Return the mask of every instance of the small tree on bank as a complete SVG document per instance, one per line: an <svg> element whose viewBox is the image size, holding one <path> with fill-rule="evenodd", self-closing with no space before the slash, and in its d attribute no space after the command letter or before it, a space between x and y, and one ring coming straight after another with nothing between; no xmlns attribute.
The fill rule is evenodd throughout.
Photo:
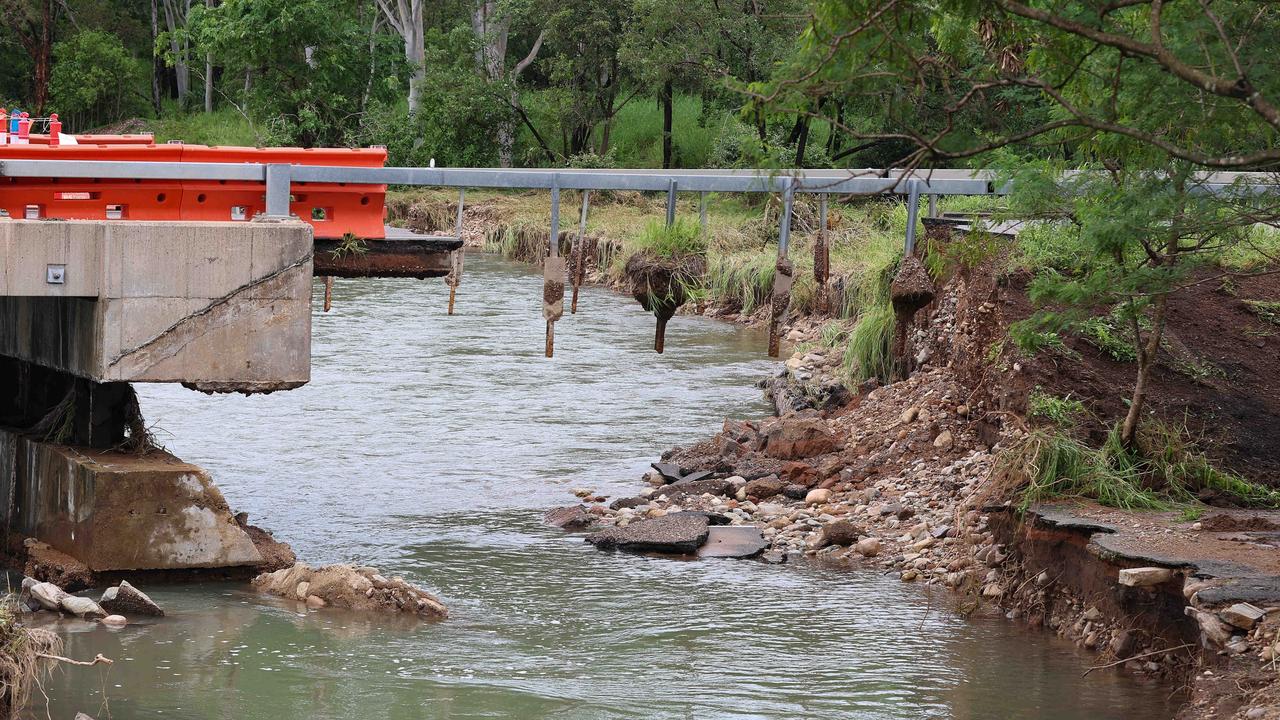
<svg viewBox="0 0 1280 720"><path fill-rule="evenodd" d="M1280 214L1276 199L1237 187L1211 188L1205 172L1234 170L1275 171L1280 162L1280 61L1271 41L1280 29L1280 8L1261 0L1239 2L1136 0L819 0L798 52L774 80L745 87L753 105L814 117L825 100L864 110L860 117L829 123L857 146L891 145L904 148L896 165L907 168L1001 163L1014 183L1013 210L1025 216L1063 219L1087 251L1072 275L1043 275L1032 284L1032 298L1057 308L1040 312L1021 330L1067 328L1098 312L1112 312L1125 323L1135 348L1137 370L1129 410L1121 428L1121 441L1133 448L1173 296L1188 282L1194 262L1209 260L1237 242L1246 242L1255 223L1275 224Z"/></svg>

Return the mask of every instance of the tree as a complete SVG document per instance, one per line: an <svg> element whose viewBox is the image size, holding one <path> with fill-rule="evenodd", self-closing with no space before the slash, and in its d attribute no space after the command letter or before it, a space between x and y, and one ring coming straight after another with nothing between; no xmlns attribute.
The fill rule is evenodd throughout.
<svg viewBox="0 0 1280 720"><path fill-rule="evenodd" d="M1209 195L1204 170L1274 170L1280 162L1280 61L1269 42L1280 28L1273 4L1261 1L1172 3L1161 0L820 0L796 54L775 79L746 86L752 108L782 110L817 119L816 101L835 97L866 112L854 122L825 119L854 144L886 144L903 150L895 164L908 168L1001 159L1010 164L1020 207L1063 220L1089 249L1088 261L1072 277L1042 277L1034 291L1040 299L1060 304L1037 315L1041 326L1114 308L1129 327L1138 356L1133 393L1121 433L1124 444L1133 447L1170 304L1189 276L1191 262L1245 239L1254 222L1276 222L1280 214L1273 201L1241 190Z"/></svg>
<svg viewBox="0 0 1280 720"><path fill-rule="evenodd" d="M188 15L191 9L191 0L162 0L162 6L167 32L161 37L161 42L168 42L169 48L164 54L166 61L174 68L175 91L179 105L185 107L189 93L190 80L189 59L189 37L186 32Z"/></svg>
<svg viewBox="0 0 1280 720"><path fill-rule="evenodd" d="M53 43L55 30L62 6L52 0L0 0L0 14L11 31L15 33L20 44L30 57L33 65L33 103L37 114L43 113L48 97Z"/></svg>
<svg viewBox="0 0 1280 720"><path fill-rule="evenodd" d="M411 69L408 93L409 116L415 116L420 109L422 87L426 76L425 53L424 18L423 12L424 0L377 0L379 6L388 23L404 41L404 59Z"/></svg>
<svg viewBox="0 0 1280 720"><path fill-rule="evenodd" d="M88 127L118 120L134 106L127 101L144 98L139 90L143 82L144 70L140 61L131 56L117 36L98 30L83 30L70 38L55 44L53 50L54 63L50 85L51 104L73 126Z"/></svg>
<svg viewBox="0 0 1280 720"><path fill-rule="evenodd" d="M495 90L495 94L505 95L512 108L523 114L523 109L516 84L519 78L538 56L546 35L545 29L540 29L527 54L511 68L507 69L507 53L512 17L509 9L501 10L495 0L476 0L471 16L471 25L477 45L475 56L476 66L481 75ZM499 149L499 161L503 167L511 167L513 161L515 137L515 122L508 114L498 127L496 138Z"/></svg>

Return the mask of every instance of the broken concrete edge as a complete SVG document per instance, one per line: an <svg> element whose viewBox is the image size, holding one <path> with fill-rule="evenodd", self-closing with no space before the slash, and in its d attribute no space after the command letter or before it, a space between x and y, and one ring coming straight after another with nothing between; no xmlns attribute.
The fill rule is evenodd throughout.
<svg viewBox="0 0 1280 720"><path fill-rule="evenodd" d="M1157 568L1171 571L1168 581L1181 578L1194 578L1219 582L1198 592L1198 600L1205 605L1216 607L1239 603L1270 605L1280 604L1280 577L1258 575L1255 571L1238 564L1210 561L1194 561L1180 557L1131 552L1114 547L1109 541L1117 531L1110 525L1072 515L1068 506L1054 504L1034 505L1027 509L1023 520L1037 526L1075 533L1085 537L1088 551L1100 560L1116 565L1129 566L1121 569ZM1116 584L1125 584L1118 575Z"/></svg>
<svg viewBox="0 0 1280 720"><path fill-rule="evenodd" d="M0 566L43 582L52 582L70 593L93 588L116 586L123 582L147 586L187 584L212 581L248 581L260 574L292 565L297 561L289 544L277 540L267 531L252 525L241 525L263 558L256 564L215 567L94 571L78 560L36 539L17 533L9 533L0 550Z"/></svg>

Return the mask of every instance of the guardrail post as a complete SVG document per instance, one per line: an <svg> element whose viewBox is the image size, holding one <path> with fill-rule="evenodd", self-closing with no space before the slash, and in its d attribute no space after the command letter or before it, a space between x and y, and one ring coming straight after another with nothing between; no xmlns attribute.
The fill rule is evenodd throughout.
<svg viewBox="0 0 1280 720"><path fill-rule="evenodd" d="M673 179L669 182L666 212L666 225L669 227L674 224L676 211L676 203L677 181Z"/></svg>
<svg viewBox="0 0 1280 720"><path fill-rule="evenodd" d="M828 313L830 309L827 284L829 277L829 264L830 252L827 234L828 226L828 195L824 193L819 195L819 224L817 236L814 245L814 277L818 286L817 307L819 313Z"/></svg>
<svg viewBox="0 0 1280 720"><path fill-rule="evenodd" d="M938 218L938 197L935 193L928 196L928 217L933 218Z"/></svg>
<svg viewBox="0 0 1280 720"><path fill-rule="evenodd" d="M795 183L794 178L788 178L783 197L783 208L780 223L779 248L771 297L768 356L779 357L781 323L789 304L794 270L793 265L788 258L791 220L794 205Z"/></svg>
<svg viewBox="0 0 1280 720"><path fill-rule="evenodd" d="M566 262L559 252L559 228L560 188L558 179L552 183L551 194L551 223L549 239L549 253L544 262L544 295L543 312L546 323L545 357L552 358L554 353L554 323L563 316L564 285L566 277Z"/></svg>
<svg viewBox="0 0 1280 720"><path fill-rule="evenodd" d="M707 192L703 191L700 195L699 213L701 232L705 240L708 233L708 207Z"/></svg>
<svg viewBox="0 0 1280 720"><path fill-rule="evenodd" d="M282 163L272 163L265 166L266 204L266 216L274 218L290 217L291 179L291 165Z"/></svg>
<svg viewBox="0 0 1280 720"><path fill-rule="evenodd" d="M907 208L908 214L904 255L910 255L915 251L916 237L916 226L919 216L920 180L908 180L908 195Z"/></svg>
<svg viewBox="0 0 1280 720"><path fill-rule="evenodd" d="M579 229L572 251L571 276L572 284L571 314L576 314L580 287L585 278L585 230L588 218L590 190L583 190Z"/></svg>
<svg viewBox="0 0 1280 720"><path fill-rule="evenodd" d="M456 291L460 284L464 265L464 248L461 247L451 252L451 265L447 280L449 295L447 315L453 315L455 303ZM455 234L461 241L464 215L465 194L466 190L462 187L459 191L459 197L455 225Z"/></svg>

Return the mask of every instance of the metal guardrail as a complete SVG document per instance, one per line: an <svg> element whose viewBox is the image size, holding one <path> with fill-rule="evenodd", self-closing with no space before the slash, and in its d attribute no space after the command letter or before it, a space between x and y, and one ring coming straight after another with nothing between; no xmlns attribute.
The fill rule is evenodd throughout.
<svg viewBox="0 0 1280 720"><path fill-rule="evenodd" d="M904 171L869 169L798 171L726 170L640 170L360 167L241 162L237 163L0 159L0 177L161 180L257 181L265 184L265 217L288 217L293 183L315 183L452 187L460 190L458 221L460 230L465 188L540 189L551 191L551 214L547 274L555 263L563 292L564 261L559 258L560 197L563 190L582 191L583 200L579 244L585 228L590 192L610 190L662 192L667 193L666 222L674 223L678 192L700 192L700 220L706 230L706 193L779 193L782 197L775 289L784 274L788 288L791 268L788 256L792 213L796 193L819 194L819 238L815 245L815 255L826 252L827 198L830 194L905 195L908 214L904 252L909 255L914 250L921 195L929 199L929 215L935 215L938 195L1001 195L1010 191L992 172L967 170ZM1194 193L1280 193L1280 175L1261 173L1207 173L1198 177ZM559 316L544 302L547 325L547 355L552 353L552 325ZM770 322L770 354L777 354L778 317ZM451 291L458 279L451 275ZM661 328L656 347L661 348Z"/></svg>

